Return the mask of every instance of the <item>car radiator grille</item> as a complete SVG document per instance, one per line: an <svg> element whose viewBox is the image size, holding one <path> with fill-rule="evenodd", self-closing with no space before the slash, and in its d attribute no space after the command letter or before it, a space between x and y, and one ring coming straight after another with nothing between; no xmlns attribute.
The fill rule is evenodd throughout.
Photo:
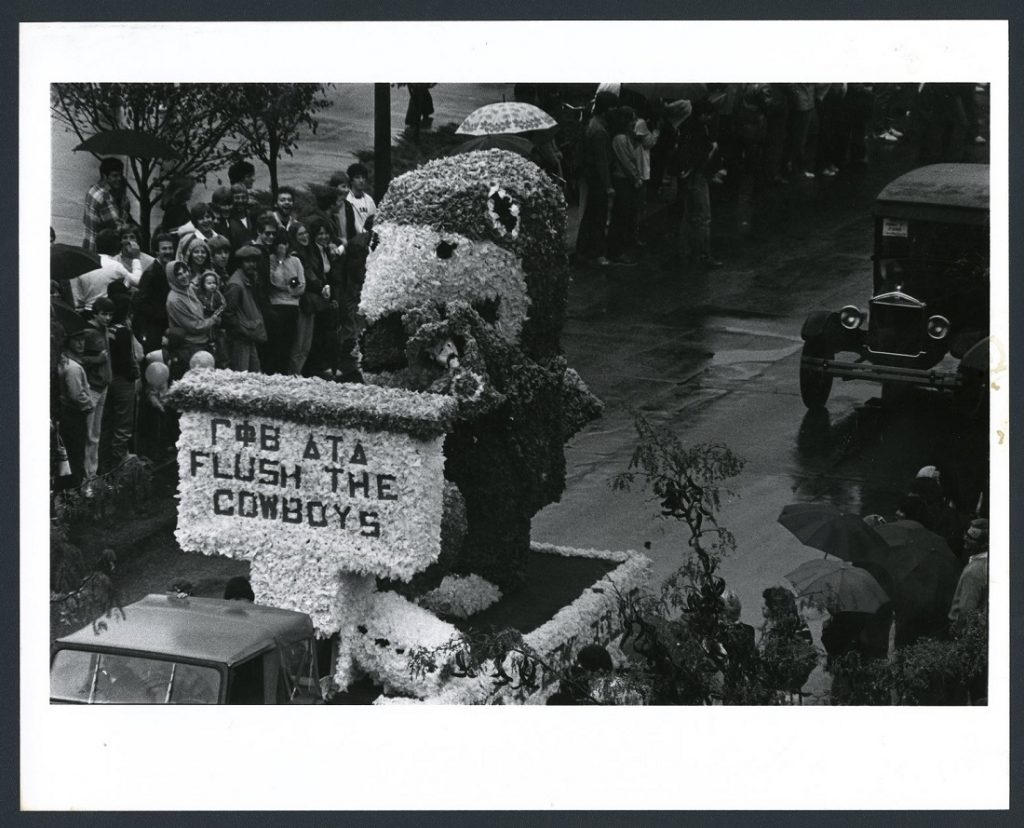
<svg viewBox="0 0 1024 828"><path fill-rule="evenodd" d="M925 323L925 309L917 307L904 307L886 304L871 304L870 309L870 324L867 337L868 347L872 352L916 356L921 352L921 344Z"/></svg>

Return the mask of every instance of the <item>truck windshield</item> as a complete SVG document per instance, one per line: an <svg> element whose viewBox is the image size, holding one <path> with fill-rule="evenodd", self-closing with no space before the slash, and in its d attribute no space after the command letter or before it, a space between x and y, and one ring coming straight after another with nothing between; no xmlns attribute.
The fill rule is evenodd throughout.
<svg viewBox="0 0 1024 828"><path fill-rule="evenodd" d="M98 704L217 704L219 695L220 673L212 667L138 656L65 649L56 653L51 670L50 701Z"/></svg>

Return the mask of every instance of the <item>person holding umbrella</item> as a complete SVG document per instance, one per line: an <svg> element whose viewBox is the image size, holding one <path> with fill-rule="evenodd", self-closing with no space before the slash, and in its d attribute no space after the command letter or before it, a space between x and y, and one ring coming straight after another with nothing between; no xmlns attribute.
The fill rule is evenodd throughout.
<svg viewBox="0 0 1024 828"><path fill-rule="evenodd" d="M104 229L117 230L122 225L135 223L130 214L130 206L124 174L124 163L116 158L103 158L100 164L100 180L86 192L83 219L85 231L83 246L86 250L95 251L97 234Z"/></svg>

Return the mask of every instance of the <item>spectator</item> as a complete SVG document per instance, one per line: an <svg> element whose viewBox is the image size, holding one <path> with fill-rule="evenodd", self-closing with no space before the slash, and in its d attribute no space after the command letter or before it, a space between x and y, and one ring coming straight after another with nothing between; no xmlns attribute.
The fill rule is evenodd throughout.
<svg viewBox="0 0 1024 828"><path fill-rule="evenodd" d="M270 364L263 369L268 373L299 374L302 366L295 367L296 341L299 310L299 299L305 291L305 279L301 261L289 252L290 239L286 230L278 228L274 238L274 246L269 258L269 293L270 313L266 316Z"/></svg>
<svg viewBox="0 0 1024 828"><path fill-rule="evenodd" d="M313 244L308 254L307 266L321 286L321 297L327 300L326 305L312 301L318 308L314 322L313 342L303 371L307 376L327 373L332 378L339 364L340 342L338 335L341 311L339 305L341 298L334 290L334 283L344 284L344 258L331 240L329 221L315 217L309 224L309 231Z"/></svg>
<svg viewBox="0 0 1024 828"><path fill-rule="evenodd" d="M135 418L135 404L137 385L140 375L140 363L145 353L133 333L131 318L131 300L125 294L113 297L114 311L109 329L110 347L111 379L104 408L100 445L100 469L105 472L117 467L127 459L133 438Z"/></svg>
<svg viewBox="0 0 1024 828"><path fill-rule="evenodd" d="M735 131L735 156L733 166L740 175L740 186L749 194L755 186L763 184L765 171L764 154L767 131L767 107L764 84L740 84L734 109L733 120Z"/></svg>
<svg viewBox="0 0 1024 828"><path fill-rule="evenodd" d="M650 130L646 119L638 118L635 123L633 134L633 147L642 185L637 194L637 205L635 225L633 236L635 244L639 246L646 246L640 238L646 215L647 196L650 188L651 170L651 151L656 144L660 135L659 129Z"/></svg>
<svg viewBox="0 0 1024 828"><path fill-rule="evenodd" d="M254 185L255 175L255 168L253 164L246 160L242 159L231 164L228 169L229 185L241 184L248 190L252 190Z"/></svg>
<svg viewBox="0 0 1024 828"><path fill-rule="evenodd" d="M78 276L70 281L70 287L75 310L86 316L91 312L96 299L107 295L108 286L113 282L124 279L130 275L115 258L120 249L120 237L118 231L111 228L101 230L96 239L96 244L99 250L101 267Z"/></svg>
<svg viewBox="0 0 1024 828"><path fill-rule="evenodd" d="M121 228L119 235L120 246L118 254L113 257L117 264L124 270L123 281L125 286L133 289L137 288L142 274L154 261L153 257L141 251L138 242L138 234L135 226L126 226Z"/></svg>
<svg viewBox="0 0 1024 828"><path fill-rule="evenodd" d="M234 370L260 372L260 364L257 347L267 339L264 319L255 295L255 281L262 254L255 246L245 246L235 252L235 259L239 262L239 266L229 279L224 291L225 309L223 316L223 327L227 339L229 367Z"/></svg>
<svg viewBox="0 0 1024 828"><path fill-rule="evenodd" d="M815 110L815 83L800 83L798 84L787 84L790 103L789 112L789 146L788 159L793 175L810 179L815 177L808 164L808 156L813 156L813 146L808 142Z"/></svg>
<svg viewBox="0 0 1024 828"><path fill-rule="evenodd" d="M223 311L214 313L211 317L207 317L191 283L192 274L186 262L176 260L167 264L165 270L169 291L167 302L167 314L170 325L180 329L184 332L186 355L189 360L195 352L202 350L211 351L214 332L214 328L219 321Z"/></svg>
<svg viewBox="0 0 1024 828"><path fill-rule="evenodd" d="M85 457L85 475L87 480L95 477L98 469L98 454L104 407L111 378L110 339L108 328L113 317L114 304L107 296L100 296L93 302L93 315L85 330L85 349L80 361L85 368L93 407L87 418L87 439Z"/></svg>
<svg viewBox="0 0 1024 828"><path fill-rule="evenodd" d="M134 305L133 319L137 335L141 335L142 343L146 352L157 348L167 326L166 302L169 289L166 276L166 265L175 258L175 237L171 234L160 234L155 237L153 248L157 257L146 269L139 280L138 289L133 298Z"/></svg>
<svg viewBox="0 0 1024 828"><path fill-rule="evenodd" d="M962 620L970 613L986 609L988 600L988 572L989 528L987 519L979 518L972 521L965 534L963 549L968 559L959 579L951 605L948 617L950 622L955 625Z"/></svg>
<svg viewBox="0 0 1024 828"><path fill-rule="evenodd" d="M181 247L193 237L201 239L208 243L219 236L214 227L216 217L213 207L207 202L198 202L190 207L190 221L178 228L177 233L179 240L179 246L176 258L182 258Z"/></svg>
<svg viewBox="0 0 1024 828"><path fill-rule="evenodd" d="M374 200L366 191L369 176L368 169L362 163L354 163L347 168L347 173L351 189L346 197L345 204L346 221L344 236L349 239L360 233L372 229L373 219L376 213L376 206Z"/></svg>
<svg viewBox="0 0 1024 828"><path fill-rule="evenodd" d="M620 107L609 112L608 129L612 137L611 181L614 193L607 239L607 250L610 261L617 264L636 265L636 260L630 253L635 229L639 191L643 185L632 139L632 135L636 118L634 110L629 107Z"/></svg>
<svg viewBox="0 0 1024 828"><path fill-rule="evenodd" d="M164 232L180 232L178 229L190 221L190 212L187 204L191 200L196 184L195 179L188 175L176 177L170 181L160 200L160 206L163 212L160 230Z"/></svg>
<svg viewBox="0 0 1024 828"><path fill-rule="evenodd" d="M336 298L338 306L338 326L332 338L336 345L335 360L331 366L338 381L359 383L363 381L356 349L360 329L357 311L366 271L366 261L369 253L370 233L364 232L350 239L346 254L332 266L330 275L331 295Z"/></svg>
<svg viewBox="0 0 1024 828"><path fill-rule="evenodd" d="M608 220L611 200L615 193L611 177L611 137L608 130L608 114L618 101L617 95L603 90L596 95L592 117L587 124L581 149L582 157L579 162L581 170L581 201L583 205L576 243L576 258L582 264L593 262L607 266L605 230Z"/></svg>
<svg viewBox="0 0 1024 828"><path fill-rule="evenodd" d="M278 189L275 207L273 214L277 222L279 227L287 231L290 227L297 219L294 214L295 208L295 190L291 187L287 186L283 186Z"/></svg>
<svg viewBox="0 0 1024 828"><path fill-rule="evenodd" d="M959 557L962 549L964 530L964 522L956 510L947 499L937 467L929 465L919 470L914 480L908 488L908 494L920 497L924 502L928 511L927 525L935 532L943 537L955 555Z"/></svg>
<svg viewBox="0 0 1024 828"><path fill-rule="evenodd" d="M230 242L224 237L219 234L208 240L208 245L210 252L212 268L218 277L220 287L222 288L226 285L229 274L227 269L231 255Z"/></svg>
<svg viewBox="0 0 1024 828"><path fill-rule="evenodd" d="M709 268L721 267L722 263L711 256L710 234L711 218L709 179L719 167L718 146L711 138L709 126L713 116L713 106L708 99L702 99L693 106L693 113L681 137L682 174L685 179L685 208L684 231L687 253L691 257L695 255L702 266Z"/></svg>
<svg viewBox="0 0 1024 828"><path fill-rule="evenodd" d="M317 316L320 312L330 310L331 289L321 278L322 268L318 268L319 254L311 237L308 227L303 222L294 222L288 232L290 243L289 252L302 264L305 287L303 294L299 298L299 307L295 343L291 357L293 366L297 367L296 373L306 373L306 367L313 343Z"/></svg>
<svg viewBox="0 0 1024 828"><path fill-rule="evenodd" d="M819 173L825 177L832 177L837 174L842 159L842 138L845 130L843 121L845 114L843 102L846 94L847 84L842 83L818 84L821 88L816 96L819 125L819 134L817 160Z"/></svg>
<svg viewBox="0 0 1024 828"><path fill-rule="evenodd" d="M234 576L226 583L223 597L227 600L240 600L252 603L255 599L254 593L250 584L249 580L241 576Z"/></svg>
<svg viewBox="0 0 1024 828"><path fill-rule="evenodd" d="M334 241L340 246L342 253L347 240L347 199L350 192L349 176L343 171L336 171L329 179L328 186L336 190L337 194L337 201L335 207L335 212L330 218L330 225L336 229Z"/></svg>
<svg viewBox="0 0 1024 828"><path fill-rule="evenodd" d="M179 244L177 259L186 263L195 281L194 287L198 282L200 275L212 266L211 256L209 247L205 239L193 235Z"/></svg>
<svg viewBox="0 0 1024 828"><path fill-rule="evenodd" d="M209 269L201 274L196 289L196 294L203 308L204 315L208 318L219 317L223 312L225 300L220 288L220 280L215 270ZM212 331L211 352L215 361L215 366L219 368L226 368L228 363L226 342L219 319Z"/></svg>
<svg viewBox="0 0 1024 828"><path fill-rule="evenodd" d="M838 164L848 163L854 165L862 165L867 163L867 149L866 138L868 125L874 105L873 85L860 83L847 84L847 89L844 101L842 124L842 135L840 144Z"/></svg>
<svg viewBox="0 0 1024 828"><path fill-rule="evenodd" d="M116 158L104 158L100 164L100 180L89 189L85 197L83 220L85 231L83 246L86 250L95 251L97 235L104 229L117 230L123 225L134 223L131 217L123 162Z"/></svg>
<svg viewBox="0 0 1024 828"><path fill-rule="evenodd" d="M931 531L933 530L932 517L926 501L920 496L915 494L907 494L902 497L895 513L897 520L912 521Z"/></svg>
<svg viewBox="0 0 1024 828"><path fill-rule="evenodd" d="M171 384L181 378L188 367L187 350L183 331L172 328L164 332L159 349L146 353L141 371L144 377L143 392L140 396L136 434L136 451L141 455L157 461L174 456L178 430L178 420L174 412L165 406L164 400Z"/></svg>
<svg viewBox="0 0 1024 828"><path fill-rule="evenodd" d="M235 184L231 186L232 206L229 221L229 230L227 237L233 243L241 238L245 243L249 243L256 238L257 226L251 210L249 191L241 184Z"/></svg>
<svg viewBox="0 0 1024 828"><path fill-rule="evenodd" d="M348 195L347 178L343 172L335 175L344 176L345 184L343 191L335 186L317 185L311 185L315 202L315 207L304 215L302 221L307 227L312 220L320 218L329 228L332 243L343 251L344 245L343 241L342 220L339 216L339 208L343 200Z"/></svg>
<svg viewBox="0 0 1024 828"><path fill-rule="evenodd" d="M787 84L768 84L765 89L766 123L766 141L765 145L766 167L766 177L771 184L787 184L789 179L785 176L785 167L790 105Z"/></svg>
<svg viewBox="0 0 1024 828"><path fill-rule="evenodd" d="M84 329L72 333L65 337L58 365L58 374L60 382L60 409L59 432L66 451L71 474L64 482L65 487L76 488L81 485L85 477L85 455L88 438L88 419L94 404L86 371L82 363L85 347L86 333Z"/></svg>
<svg viewBox="0 0 1024 828"><path fill-rule="evenodd" d="M231 187L222 186L217 188L211 196L211 206L214 215L213 228L216 233L227 238L231 241L231 229L230 220L234 205Z"/></svg>

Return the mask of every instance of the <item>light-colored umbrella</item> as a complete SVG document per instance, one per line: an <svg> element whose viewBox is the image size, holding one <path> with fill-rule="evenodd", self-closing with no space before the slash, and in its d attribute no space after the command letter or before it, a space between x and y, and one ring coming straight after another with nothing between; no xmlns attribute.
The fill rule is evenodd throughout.
<svg viewBox="0 0 1024 828"><path fill-rule="evenodd" d="M477 136L505 134L515 134L545 130L557 126L556 120L538 107L531 104L516 102L500 102L480 107L468 116L456 130L457 134Z"/></svg>
<svg viewBox="0 0 1024 828"><path fill-rule="evenodd" d="M794 587L798 596L812 598L829 606L830 611L836 612L840 611L873 613L889 601L889 596L874 577L868 571L849 562L825 558L806 562L785 576Z"/></svg>

